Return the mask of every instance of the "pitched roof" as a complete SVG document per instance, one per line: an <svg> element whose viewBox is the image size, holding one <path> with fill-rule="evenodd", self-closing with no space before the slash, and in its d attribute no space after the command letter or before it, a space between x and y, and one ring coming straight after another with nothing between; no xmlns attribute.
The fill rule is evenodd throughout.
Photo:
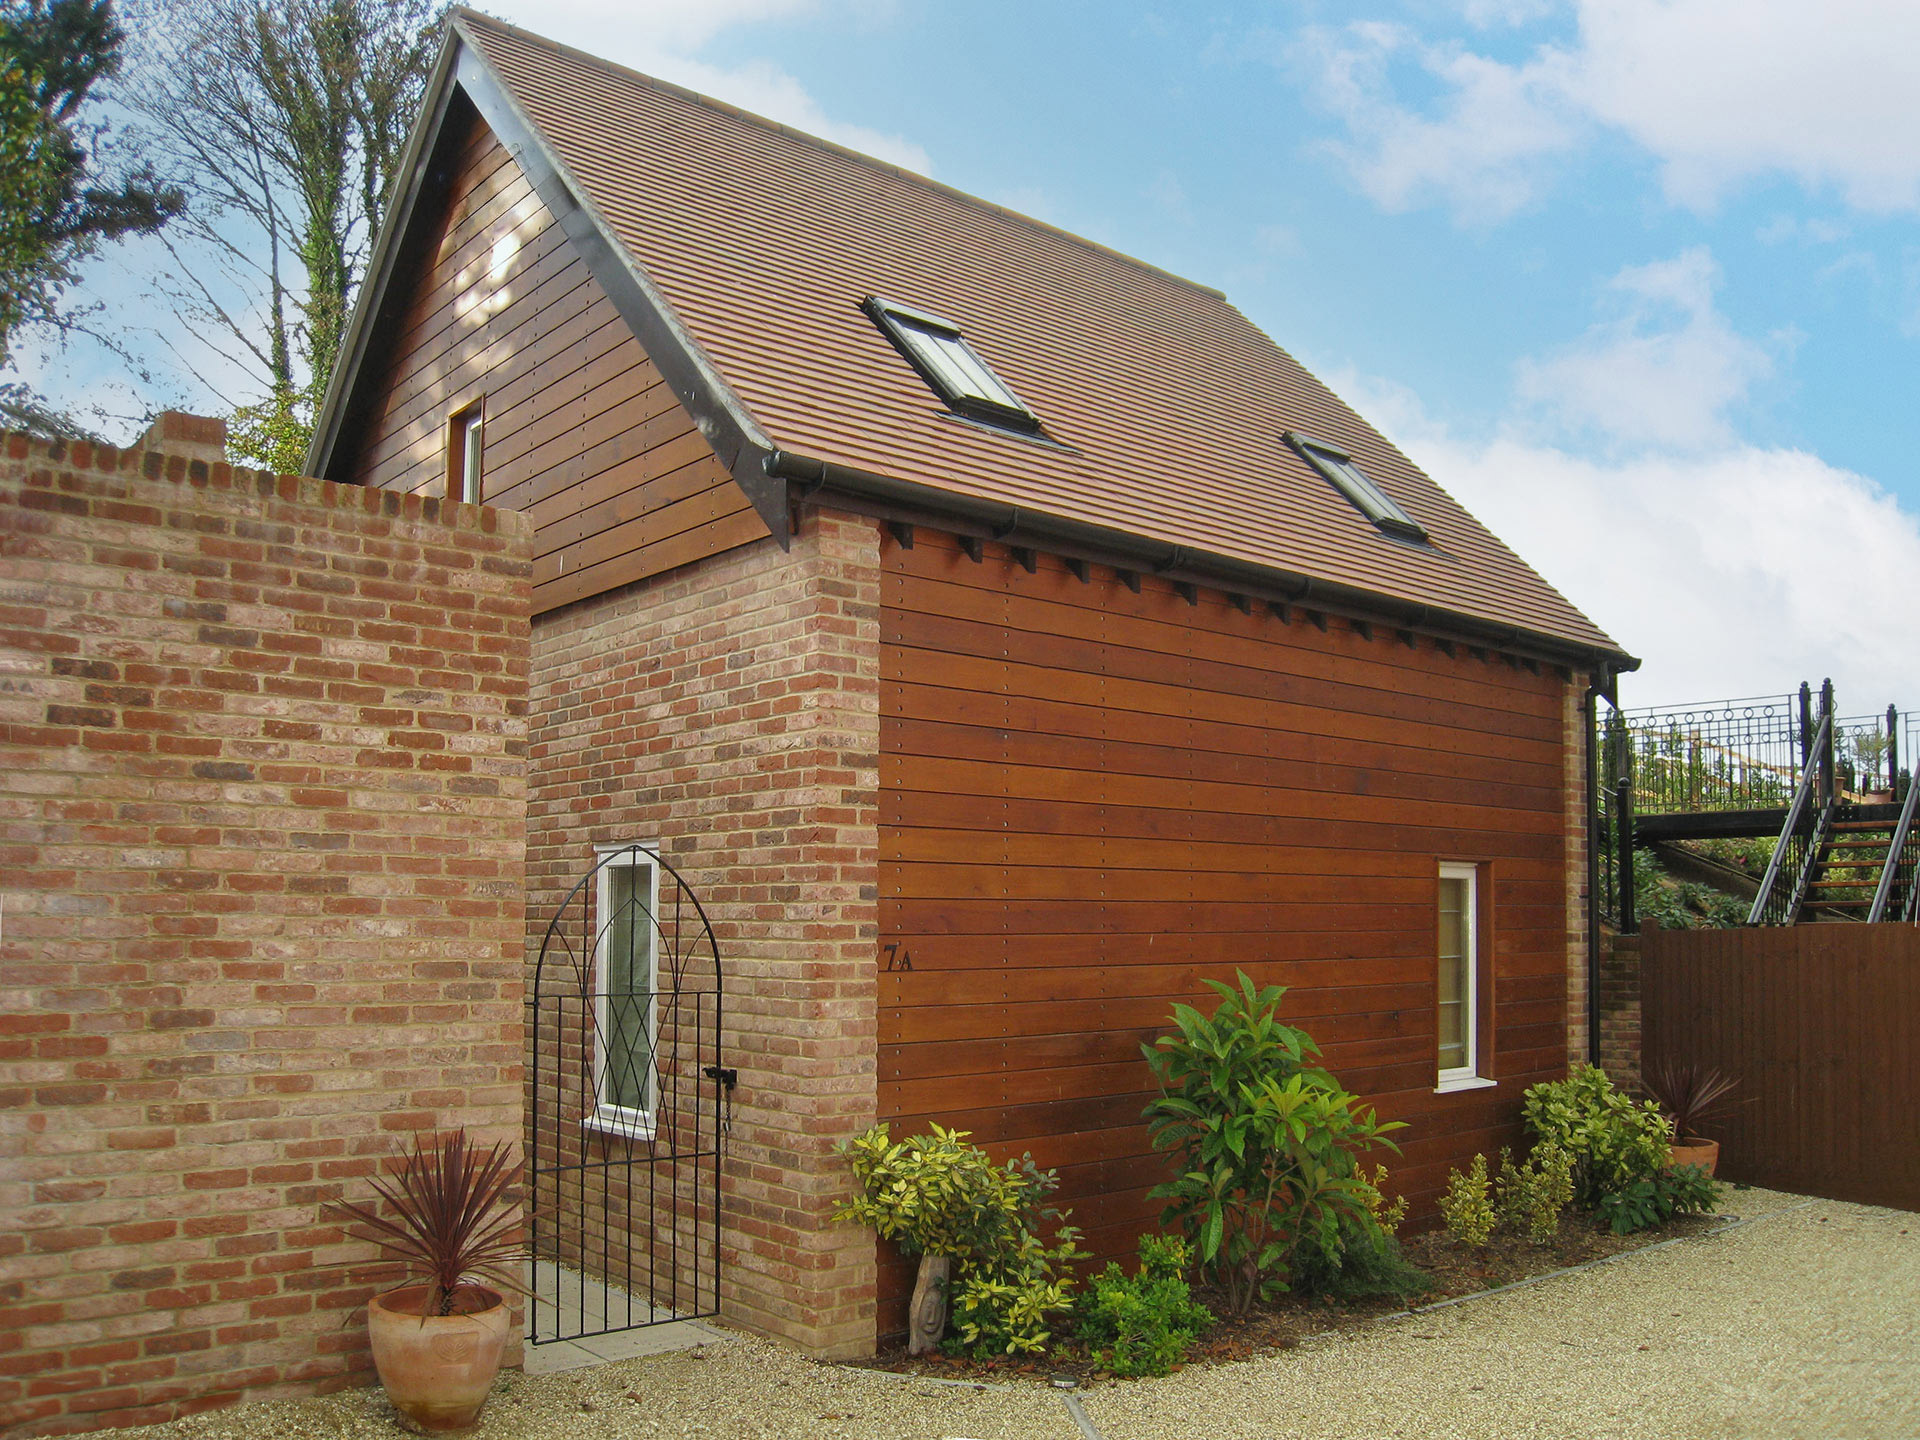
<svg viewBox="0 0 1920 1440"><path fill-rule="evenodd" d="M1625 662L1618 646L1361 418L1214 291L926 179L461 9L452 22L462 83L494 83L582 208L666 314L664 333L688 349L686 373L736 419L745 443L843 470L904 481L962 502L988 502L1507 627ZM949 318L1043 422L1049 444L956 418L860 308L872 294ZM1346 449L1432 540L1422 548L1383 535L1284 442L1283 432L1302 431Z"/></svg>

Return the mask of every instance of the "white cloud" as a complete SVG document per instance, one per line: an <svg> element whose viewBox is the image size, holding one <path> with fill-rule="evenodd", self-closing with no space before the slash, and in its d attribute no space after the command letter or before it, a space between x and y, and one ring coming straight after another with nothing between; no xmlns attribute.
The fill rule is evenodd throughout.
<svg viewBox="0 0 1920 1440"><path fill-rule="evenodd" d="M1651 445L1691 450L1732 443L1726 416L1773 367L1765 349L1735 331L1712 303L1720 272L1707 249L1692 248L1673 259L1623 269L1608 283L1609 298L1616 313L1589 330L1578 342L1546 358L1522 360L1517 376L1517 392L1570 430L1595 432L1616 443Z"/></svg>
<svg viewBox="0 0 1920 1440"><path fill-rule="evenodd" d="M1552 53L1526 66L1510 67L1453 46L1426 46L1404 27L1373 23L1352 25L1343 32L1312 30L1301 41L1321 101L1346 123L1351 139L1327 143L1326 151L1350 170L1359 188L1383 208L1394 212L1439 199L1450 204L1463 224L1484 225L1504 219L1536 199L1547 178L1546 160L1573 147L1580 121L1564 99L1563 61ZM1412 62L1447 92L1436 115L1427 116L1392 101L1389 71L1395 62Z"/></svg>
<svg viewBox="0 0 1920 1440"><path fill-rule="evenodd" d="M1834 189L1849 206L1872 213L1920 209L1920 5L1900 0L1577 0L1577 34L1569 44L1544 46L1522 62L1506 63L1456 47L1426 45L1401 28L1367 23L1307 32L1294 54L1316 72L1324 101L1347 125L1349 140L1335 147L1364 191L1388 209L1444 198L1466 220L1496 220L1530 202L1551 179L1551 164L1601 126L1626 134L1659 162L1667 195L1697 210L1712 207L1726 191L1751 179L1784 173L1812 190ZM1423 112L1398 101L1385 62L1395 56L1414 60L1441 95ZM1475 24L1532 12L1521 0L1467 0L1466 17Z"/></svg>
<svg viewBox="0 0 1920 1440"><path fill-rule="evenodd" d="M1788 172L1813 189L1831 184L1857 209L1883 211L1920 208L1920 52L1920 7L1908 0L1581 0L1576 93L1594 115L1626 131L1664 163L1666 188L1676 199L1703 208L1745 178L1772 172Z"/></svg>
<svg viewBox="0 0 1920 1440"><path fill-rule="evenodd" d="M1622 683L1627 704L1642 705L1768 693L1831 675L1850 714L1920 699L1920 656L1904 633L1913 577L1920 573L1920 522L1877 483L1805 452L1733 443L1685 458L1655 453L1600 461L1506 432L1484 442L1461 438L1428 417L1405 390L1346 377L1341 384L1435 479L1644 664Z"/></svg>
<svg viewBox="0 0 1920 1440"><path fill-rule="evenodd" d="M548 37L921 174L932 174L932 163L925 149L905 138L833 118L797 79L771 61L760 60L729 66L707 62L695 53L724 29L750 23L805 18L818 9L815 0L569 0L514 0L498 8L502 18ZM875 3L835 6L831 22L844 25L874 12Z"/></svg>
<svg viewBox="0 0 1920 1440"><path fill-rule="evenodd" d="M1551 14L1556 0L1464 0L1461 11L1469 23L1481 28L1523 25Z"/></svg>

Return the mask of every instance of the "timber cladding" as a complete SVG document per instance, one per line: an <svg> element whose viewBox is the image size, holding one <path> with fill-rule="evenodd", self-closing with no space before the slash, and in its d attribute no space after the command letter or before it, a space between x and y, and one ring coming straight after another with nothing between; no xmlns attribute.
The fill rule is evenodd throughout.
<svg viewBox="0 0 1920 1440"><path fill-rule="evenodd" d="M1140 576L1138 594L1116 572L988 545L968 548L925 530L883 546L881 598L879 1114L904 1135L934 1120L968 1130L997 1154L1026 1151L1063 1174L1063 1197L1097 1255L1125 1254L1159 1208L1144 1193L1161 1175L1139 1116L1152 1082L1140 1054L1178 1000L1210 1004L1201 978L1249 974L1290 988L1282 1013L1322 1044L1330 1069L1390 1117L1410 1120L1391 1186L1427 1209L1451 1166L1511 1139L1521 1090L1564 1071L1568 926L1564 677L1295 609L1290 617ZM1436 911L1441 860L1481 866L1482 1048L1497 1088L1436 1096ZM908 1276L896 1265L882 1283L896 1309Z"/></svg>
<svg viewBox="0 0 1920 1440"><path fill-rule="evenodd" d="M1721 1069L1738 1080L1739 1088L1703 1131L1722 1143L1719 1178L1806 1194L1920 1211L1920 1047L1915 1044L1916 1016L1920 1016L1920 928L1901 924L1815 924L1703 932L1641 928L1638 986L1645 1063L1680 1062ZM1631 979L1631 965L1615 967Z"/></svg>
<svg viewBox="0 0 1920 1440"><path fill-rule="evenodd" d="M535 527L534 613L589 597L766 535L766 526L732 480L519 165L464 101L458 123L450 125L449 178L426 242L400 262L413 276L398 292L411 297L383 358L368 363L378 376L366 423L351 432L358 450L345 472L358 483L425 494L445 493L449 421L455 412L478 407L483 430L483 501L530 515Z"/></svg>

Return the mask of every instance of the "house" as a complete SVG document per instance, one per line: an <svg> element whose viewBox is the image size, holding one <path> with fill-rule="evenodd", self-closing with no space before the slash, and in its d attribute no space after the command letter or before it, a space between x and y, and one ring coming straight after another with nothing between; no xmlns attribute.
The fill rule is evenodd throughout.
<svg viewBox="0 0 1920 1440"><path fill-rule="evenodd" d="M459 9L308 458L315 476L522 511L535 526L527 905L533 1017L569 972L575 984L529 1055L536 1166L572 1176L535 1195L571 1266L713 1284L721 1314L825 1354L861 1354L903 1323L907 1271L829 1213L848 1183L834 1146L880 1119L905 1132L935 1119L1056 1168L1093 1250L1117 1255L1154 1216L1139 1045L1210 975L1277 981L1343 1081L1411 1125L1393 1183L1427 1204L1454 1163L1512 1137L1521 1089L1587 1054L1587 700L1636 662L1218 293L949 188ZM726 1009L698 1066L665 1054L669 1018L608 1007L609 988L664 998L681 970L630 948L621 977L603 953L612 910L664 915L681 882L711 925ZM714 1164L716 1191L691 1190L683 1249L639 1188ZM724 1162L702 1143L662 1159L668 1082L690 1086L684 1124L726 1128ZM587 916L570 962L532 968L569 905Z"/></svg>

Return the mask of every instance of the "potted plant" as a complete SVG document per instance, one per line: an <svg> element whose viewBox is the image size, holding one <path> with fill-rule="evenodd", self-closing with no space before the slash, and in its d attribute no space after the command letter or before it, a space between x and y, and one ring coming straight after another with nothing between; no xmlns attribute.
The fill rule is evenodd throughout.
<svg viewBox="0 0 1920 1440"><path fill-rule="evenodd" d="M1716 1169L1720 1143L1698 1134L1700 1122L1722 1109L1724 1099L1740 1082L1719 1069L1703 1067L1695 1063L1666 1061L1647 1067L1644 1078L1645 1087L1674 1128L1667 1166L1698 1165L1711 1177Z"/></svg>
<svg viewBox="0 0 1920 1440"><path fill-rule="evenodd" d="M409 1283L368 1300L368 1328L375 1363L386 1395L403 1418L425 1433L455 1432L475 1424L498 1373L512 1326L512 1312L500 1290L526 1293L518 1272L525 1255L516 1237L520 1213L510 1190L518 1172L503 1141L485 1150L469 1143L462 1129L427 1140L417 1133L394 1181L373 1177L370 1182L391 1213L345 1199L323 1207L323 1214L356 1224L358 1237L372 1242L406 1273Z"/></svg>

